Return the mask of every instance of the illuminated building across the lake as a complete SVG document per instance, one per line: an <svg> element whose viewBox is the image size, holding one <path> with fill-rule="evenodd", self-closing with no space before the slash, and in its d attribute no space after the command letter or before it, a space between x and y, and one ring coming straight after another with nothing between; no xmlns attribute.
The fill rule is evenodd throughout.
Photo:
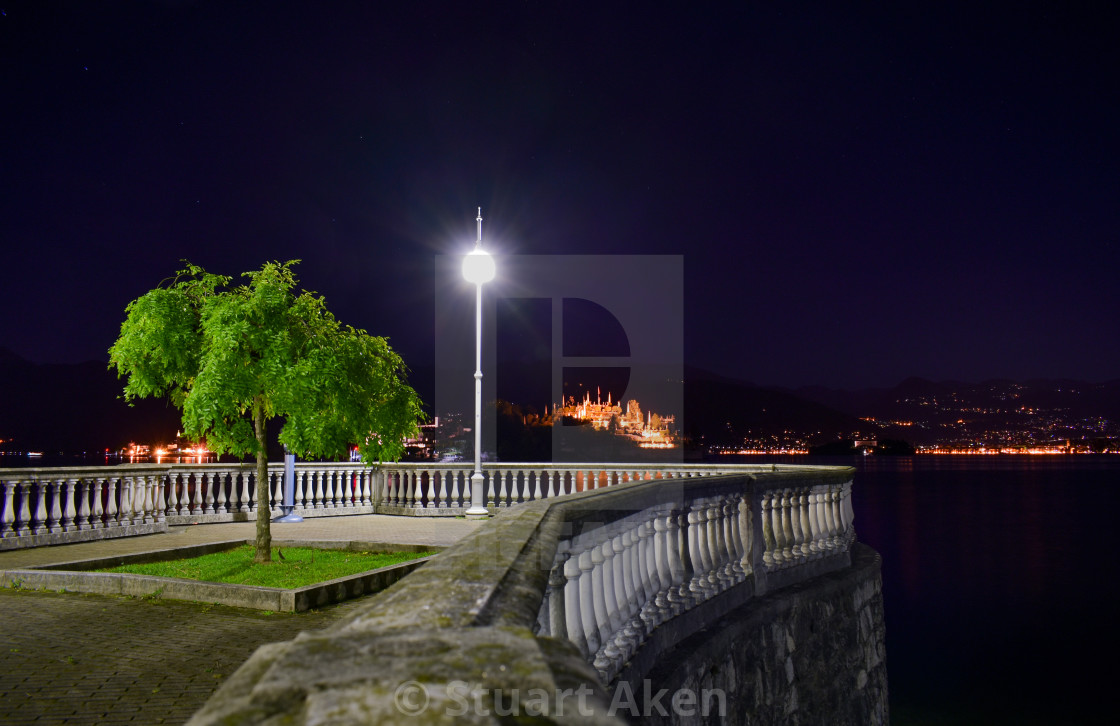
<svg viewBox="0 0 1120 726"><path fill-rule="evenodd" d="M625 412L619 402L613 402L609 392L605 403L598 392L595 402L590 399L590 392L586 392L583 401L577 401L573 396L567 400L564 406L554 408L554 418L566 418L588 423L596 430L609 432L634 440L641 448L660 449L674 449L678 444L673 428L676 417L672 415L662 415L649 411L643 415L640 404L637 400L628 400Z"/></svg>

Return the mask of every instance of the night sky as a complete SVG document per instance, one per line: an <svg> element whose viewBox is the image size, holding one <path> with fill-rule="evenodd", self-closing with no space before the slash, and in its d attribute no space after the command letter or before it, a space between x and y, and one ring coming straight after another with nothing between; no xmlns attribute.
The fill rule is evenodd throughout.
<svg viewBox="0 0 1120 726"><path fill-rule="evenodd" d="M237 274L270 259L302 258L301 283L323 294L340 320L387 337L412 366L433 365L435 257L470 249L477 205L483 208L485 246L496 254L684 254L685 363L764 385L888 386L914 375L937 379L1066 377L1097 381L1120 377L1120 175L1118 171L1119 28L1106 3L860 3L723 3L700 8L654 3L47 2L0 2L0 345L40 363L106 359L129 302L174 272L183 257L218 273ZM623 283L643 294L640 271Z"/></svg>

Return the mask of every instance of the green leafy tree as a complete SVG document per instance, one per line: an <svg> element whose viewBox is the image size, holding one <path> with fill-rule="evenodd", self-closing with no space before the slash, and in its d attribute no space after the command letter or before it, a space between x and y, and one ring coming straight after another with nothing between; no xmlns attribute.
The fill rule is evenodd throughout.
<svg viewBox="0 0 1120 726"><path fill-rule="evenodd" d="M189 262L176 276L128 304L119 337L110 350L110 368L126 379L124 399L167 396L181 410L185 436L205 440L213 452L256 457L256 561L270 562L266 429L272 418L284 418L278 440L291 451L307 457L341 457L356 443L366 464L401 458L404 437L416 435L423 415L419 398L406 381L407 368L385 339L339 323L326 307L322 296L298 290L292 262L266 262L260 270L244 273L248 284L231 286L232 278L211 274Z"/></svg>

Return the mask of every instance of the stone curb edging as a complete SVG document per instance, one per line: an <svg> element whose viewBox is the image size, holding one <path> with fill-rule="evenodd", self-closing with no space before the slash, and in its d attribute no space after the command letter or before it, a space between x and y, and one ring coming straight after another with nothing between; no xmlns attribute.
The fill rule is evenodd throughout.
<svg viewBox="0 0 1120 726"><path fill-rule="evenodd" d="M69 544L143 535L166 533L168 529L168 522L163 521L154 523L123 525L105 528L73 530L61 532L0 537L0 551L6 551L64 544Z"/></svg>
<svg viewBox="0 0 1120 726"><path fill-rule="evenodd" d="M229 541L20 569L0 571L0 586L137 597L177 599L280 612L300 612L381 591L426 563L431 556L298 588L289 589L207 582L185 579L121 573L93 572L88 570L131 563L160 561L183 556L193 556L231 549L253 540ZM273 540L274 546L320 546L330 549L400 551L417 552L443 548L423 545L400 545L388 543L332 541L325 542L300 540L282 541Z"/></svg>

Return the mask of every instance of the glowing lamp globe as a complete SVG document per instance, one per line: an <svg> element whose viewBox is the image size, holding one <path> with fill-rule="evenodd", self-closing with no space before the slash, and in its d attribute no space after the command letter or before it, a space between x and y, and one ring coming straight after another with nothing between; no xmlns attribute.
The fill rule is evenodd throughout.
<svg viewBox="0 0 1120 726"><path fill-rule="evenodd" d="M494 258L486 251L477 247L464 257L463 266L463 276L467 281L477 285L481 285L494 279L496 272Z"/></svg>

